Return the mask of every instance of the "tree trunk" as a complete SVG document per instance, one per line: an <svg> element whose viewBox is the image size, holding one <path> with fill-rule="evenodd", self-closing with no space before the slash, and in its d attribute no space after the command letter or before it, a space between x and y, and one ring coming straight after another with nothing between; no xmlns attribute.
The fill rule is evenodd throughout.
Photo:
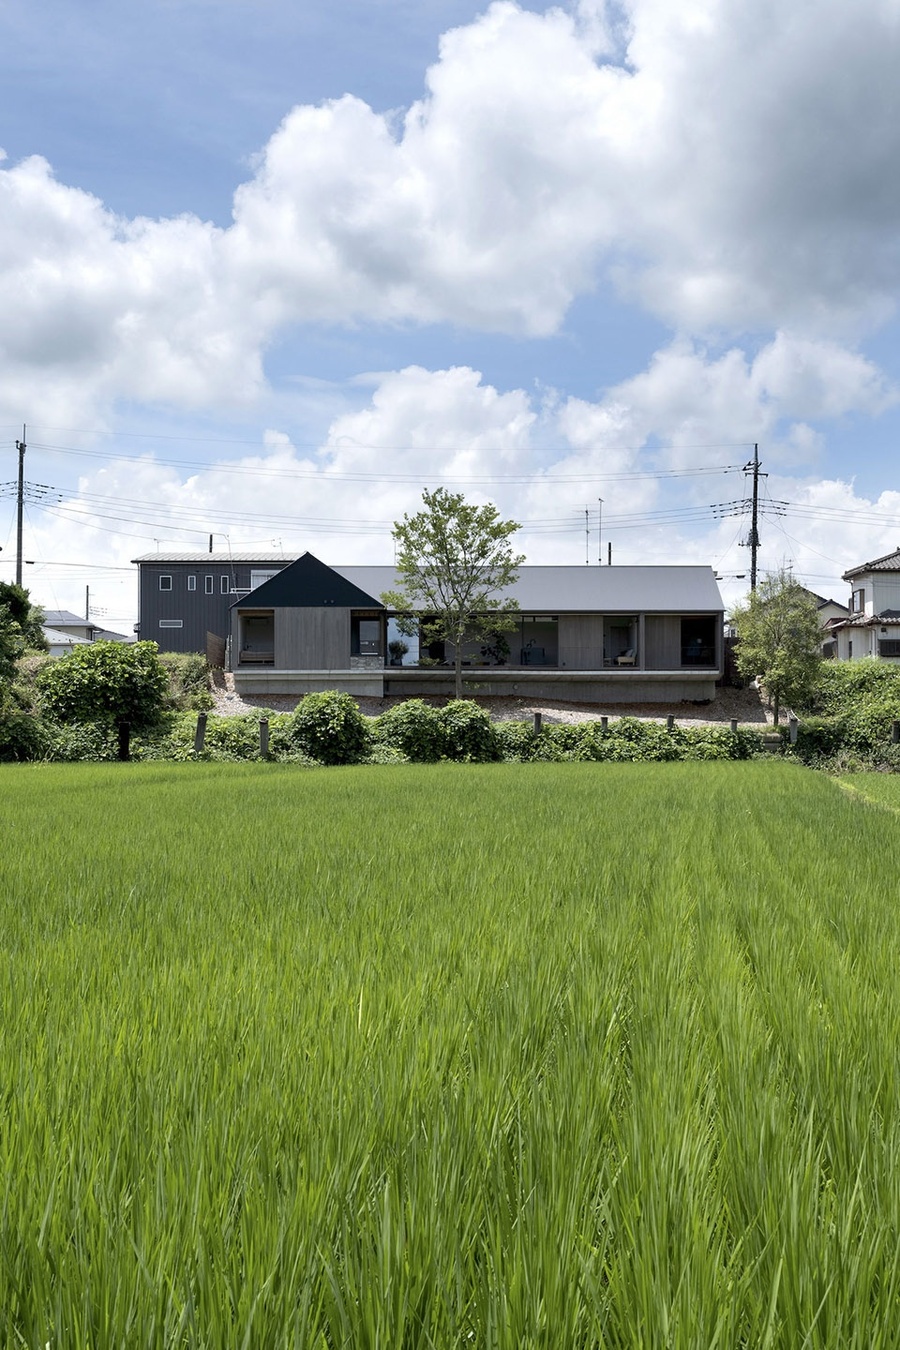
<svg viewBox="0 0 900 1350"><path fill-rule="evenodd" d="M462 698L462 679L461 675L462 661L462 643L458 641L455 648L455 698L458 700Z"/></svg>
<svg viewBox="0 0 900 1350"><path fill-rule="evenodd" d="M780 705L779 695L775 692L773 699L773 715L774 725L778 727L779 723Z"/></svg>

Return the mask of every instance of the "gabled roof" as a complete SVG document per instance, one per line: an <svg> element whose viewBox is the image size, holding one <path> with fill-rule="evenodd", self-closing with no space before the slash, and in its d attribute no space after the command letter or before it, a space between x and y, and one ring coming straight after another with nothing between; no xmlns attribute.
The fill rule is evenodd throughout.
<svg viewBox="0 0 900 1350"><path fill-rule="evenodd" d="M96 626L91 621L68 610L49 610L44 610L44 622L46 627L58 628L62 625L89 628Z"/></svg>
<svg viewBox="0 0 900 1350"><path fill-rule="evenodd" d="M858 576L871 571L882 571L887 572L900 571L900 546L892 552L846 571L843 575L843 580L850 580Z"/></svg>
<svg viewBox="0 0 900 1350"><path fill-rule="evenodd" d="M308 552L235 603L243 608L269 607L276 608L313 608L331 606L346 608L383 608L382 602L362 589L340 572L329 567Z"/></svg>

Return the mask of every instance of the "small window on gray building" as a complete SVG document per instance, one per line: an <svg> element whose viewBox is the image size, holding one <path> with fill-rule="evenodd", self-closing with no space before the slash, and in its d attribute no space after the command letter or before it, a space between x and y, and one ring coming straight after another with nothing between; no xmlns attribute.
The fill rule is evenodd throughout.
<svg viewBox="0 0 900 1350"><path fill-rule="evenodd" d="M171 591L173 588L173 580L171 575L160 575L159 580L159 591Z"/></svg>
<svg viewBox="0 0 900 1350"><path fill-rule="evenodd" d="M197 580L196 575L188 575L187 580L187 590L190 592L196 591Z"/></svg>
<svg viewBox="0 0 900 1350"><path fill-rule="evenodd" d="M205 593L211 596L214 592L214 577L208 574L205 578Z"/></svg>
<svg viewBox="0 0 900 1350"><path fill-rule="evenodd" d="M882 657L900 657L900 640L896 639L881 639L879 642L879 655Z"/></svg>
<svg viewBox="0 0 900 1350"><path fill-rule="evenodd" d="M159 619L159 629L181 629L183 626L183 620L179 619Z"/></svg>
<svg viewBox="0 0 900 1350"><path fill-rule="evenodd" d="M229 577L223 574L220 578L220 593L223 595L227 595L229 591L230 581Z"/></svg>

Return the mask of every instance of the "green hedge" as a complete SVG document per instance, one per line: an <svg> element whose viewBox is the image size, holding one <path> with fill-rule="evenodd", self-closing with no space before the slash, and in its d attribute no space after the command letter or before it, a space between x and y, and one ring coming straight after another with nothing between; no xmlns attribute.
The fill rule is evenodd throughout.
<svg viewBox="0 0 900 1350"><path fill-rule="evenodd" d="M600 721L544 726L536 736L531 720L494 722L483 708L469 701L450 702L440 710L413 699L372 719L363 717L349 694L309 694L293 713L258 712L224 717L208 714L204 746L199 758L216 761L243 761L259 758L261 717L269 719L269 758L305 764L434 762L445 759L460 762L639 762L677 760L742 760L762 751L760 734L709 727L667 729L664 725L625 717L603 729ZM102 724L61 725L16 711L0 716L0 759L115 760L118 742L114 730ZM179 712L165 717L157 727L131 737L131 755L136 760L193 761L197 713Z"/></svg>

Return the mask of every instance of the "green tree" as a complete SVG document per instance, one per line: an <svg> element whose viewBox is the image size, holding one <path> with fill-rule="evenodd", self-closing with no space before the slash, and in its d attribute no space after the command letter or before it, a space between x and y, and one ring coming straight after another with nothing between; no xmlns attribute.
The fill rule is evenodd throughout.
<svg viewBox="0 0 900 1350"><path fill-rule="evenodd" d="M31 604L28 591L14 583L0 582L0 680L9 680L13 675L16 661L28 650L47 651L47 645L42 628L43 612Z"/></svg>
<svg viewBox="0 0 900 1350"><path fill-rule="evenodd" d="M136 730L151 725L158 719L165 703L169 687L168 675L159 657L156 643L149 641L127 644L108 641L99 641L74 648L69 654L50 663L40 672L37 681L46 711L61 722L68 723L129 721Z"/></svg>
<svg viewBox="0 0 900 1350"><path fill-rule="evenodd" d="M815 603L809 592L798 583L789 569L782 568L765 576L756 590L731 615L737 632L736 661L740 673L747 678L759 678L773 707L776 726L782 705L808 701L816 682L821 662L821 633Z"/></svg>
<svg viewBox="0 0 900 1350"><path fill-rule="evenodd" d="M462 647L468 642L480 641L514 626L512 614L519 606L502 593L515 582L524 556L515 553L509 539L520 527L517 522L502 520L494 504L478 506L467 503L462 495L440 488L422 493L423 510L395 524L392 532L397 548L396 569L401 581L400 588L382 594L383 603L399 612L398 627L407 634L418 632L423 643L446 642L453 643L456 699L462 696Z"/></svg>

